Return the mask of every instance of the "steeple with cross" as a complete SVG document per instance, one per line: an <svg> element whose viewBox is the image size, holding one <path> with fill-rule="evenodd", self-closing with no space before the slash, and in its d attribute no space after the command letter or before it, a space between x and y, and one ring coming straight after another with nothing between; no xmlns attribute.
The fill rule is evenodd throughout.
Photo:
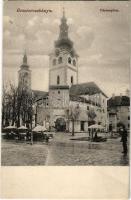
<svg viewBox="0 0 131 200"><path fill-rule="evenodd" d="M59 39L67 39L68 37L68 29L67 20L65 16L65 11L63 7L63 15L61 19L60 30Z"/></svg>
<svg viewBox="0 0 131 200"><path fill-rule="evenodd" d="M59 34L58 38L55 42L54 46L54 50L50 55L50 60L49 79L49 85L62 85L70 87L71 85L76 84L77 84L78 80L78 56L73 46L73 42L70 39L68 35L69 30L68 21L66 17L65 9L63 7L63 13L61 18L61 22L59 28Z"/></svg>
<svg viewBox="0 0 131 200"><path fill-rule="evenodd" d="M23 58L23 62L21 66L20 65L20 70L18 72L18 87L23 90L29 90L27 91L31 90L31 69L30 71L29 66L27 60L27 55L25 50Z"/></svg>

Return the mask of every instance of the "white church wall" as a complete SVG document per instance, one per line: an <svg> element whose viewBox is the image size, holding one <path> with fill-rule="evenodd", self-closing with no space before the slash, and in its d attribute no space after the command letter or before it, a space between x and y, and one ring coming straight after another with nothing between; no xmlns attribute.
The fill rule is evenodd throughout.
<svg viewBox="0 0 131 200"><path fill-rule="evenodd" d="M68 107L69 105L69 91L68 89L64 89L60 90L62 89L57 89L53 90L53 89L51 90L50 88L49 95L49 106L52 107L59 108Z"/></svg>
<svg viewBox="0 0 131 200"><path fill-rule="evenodd" d="M66 82L65 69L64 67L58 67L56 68L55 68L51 70L50 70L49 74L50 72L49 77L49 84L52 85L58 85L57 83L57 79L58 75L60 79L59 85L66 85Z"/></svg>
<svg viewBox="0 0 131 200"><path fill-rule="evenodd" d="M77 72L72 70L73 69L68 68L67 71L67 83L70 87L72 84L77 84ZM73 83L71 83L71 77L73 77Z"/></svg>

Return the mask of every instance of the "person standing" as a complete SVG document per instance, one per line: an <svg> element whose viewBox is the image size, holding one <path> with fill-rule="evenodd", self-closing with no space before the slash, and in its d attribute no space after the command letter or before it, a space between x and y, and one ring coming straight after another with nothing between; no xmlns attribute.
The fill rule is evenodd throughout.
<svg viewBox="0 0 131 200"><path fill-rule="evenodd" d="M45 140L46 140L46 144L50 143L49 142L49 136L47 134Z"/></svg>
<svg viewBox="0 0 131 200"><path fill-rule="evenodd" d="M122 154L123 152L126 156L128 150L127 147L127 132L125 128L126 127L124 127L120 129L121 139L121 140L123 147L123 151Z"/></svg>

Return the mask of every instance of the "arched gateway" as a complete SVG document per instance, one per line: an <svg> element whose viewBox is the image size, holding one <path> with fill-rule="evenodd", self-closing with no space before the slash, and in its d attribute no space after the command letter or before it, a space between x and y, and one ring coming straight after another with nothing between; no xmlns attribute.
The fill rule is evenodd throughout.
<svg viewBox="0 0 131 200"><path fill-rule="evenodd" d="M57 118L55 122L55 125L56 131L65 131L66 129L66 122L64 118Z"/></svg>

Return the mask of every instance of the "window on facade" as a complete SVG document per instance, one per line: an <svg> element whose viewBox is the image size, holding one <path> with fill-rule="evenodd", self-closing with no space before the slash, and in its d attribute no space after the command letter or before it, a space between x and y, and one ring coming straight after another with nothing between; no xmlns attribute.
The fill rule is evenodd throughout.
<svg viewBox="0 0 131 200"><path fill-rule="evenodd" d="M87 110L89 110L89 106L87 106Z"/></svg>
<svg viewBox="0 0 131 200"><path fill-rule="evenodd" d="M71 76L71 84L73 84L73 76Z"/></svg>
<svg viewBox="0 0 131 200"><path fill-rule="evenodd" d="M59 86L60 82L60 78L61 77L57 76L57 83Z"/></svg>
<svg viewBox="0 0 131 200"><path fill-rule="evenodd" d="M76 66L76 62L77 61L73 60L73 65Z"/></svg>
<svg viewBox="0 0 131 200"><path fill-rule="evenodd" d="M53 65L56 65L56 59L53 59Z"/></svg>
<svg viewBox="0 0 131 200"><path fill-rule="evenodd" d="M128 116L128 120L130 120L130 116Z"/></svg>
<svg viewBox="0 0 131 200"><path fill-rule="evenodd" d="M68 61L68 63L71 64L71 58L69 56Z"/></svg>
<svg viewBox="0 0 131 200"><path fill-rule="evenodd" d="M59 57L58 62L60 65L62 62L62 57Z"/></svg>
<svg viewBox="0 0 131 200"><path fill-rule="evenodd" d="M60 94L60 91L58 91L58 94Z"/></svg>
<svg viewBox="0 0 131 200"><path fill-rule="evenodd" d="M128 128L130 128L130 124L128 124Z"/></svg>

